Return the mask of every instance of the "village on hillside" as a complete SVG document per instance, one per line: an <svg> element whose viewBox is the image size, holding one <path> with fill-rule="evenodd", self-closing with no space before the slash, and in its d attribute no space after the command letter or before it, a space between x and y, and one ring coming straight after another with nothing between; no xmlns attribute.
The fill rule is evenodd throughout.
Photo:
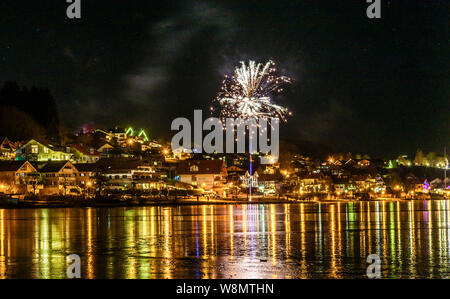
<svg viewBox="0 0 450 299"><path fill-rule="evenodd" d="M316 159L295 153L286 153L277 163L265 165L259 163L260 155L236 154L196 154L185 152L172 152L170 145L164 145L149 139L145 130L124 129L116 127L111 129L98 129L78 133L74 142L61 145L33 139L21 142L3 138L0 145L0 193L5 201L64 199L81 200L106 199L121 202L129 200L150 201L192 200L197 201L226 200L254 201L260 199L295 200L322 200L355 199L363 200L396 198L419 199L446 197L450 193L449 180L446 176L447 160L432 153L425 155L419 150L413 160L404 155L392 160L371 159L367 156L344 154L330 155L327 160Z"/></svg>

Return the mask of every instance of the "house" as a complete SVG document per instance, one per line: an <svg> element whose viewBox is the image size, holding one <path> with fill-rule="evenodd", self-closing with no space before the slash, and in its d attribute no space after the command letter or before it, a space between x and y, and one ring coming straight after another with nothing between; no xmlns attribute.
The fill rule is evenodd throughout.
<svg viewBox="0 0 450 299"><path fill-rule="evenodd" d="M298 180L299 190L300 194L307 193L327 193L329 189L330 183L331 183L329 177L320 172L316 173L298 175Z"/></svg>
<svg viewBox="0 0 450 299"><path fill-rule="evenodd" d="M148 163L148 162L137 166L136 168L132 170L132 175L134 188L138 190L144 190L155 189L159 190L163 189L167 187L167 172L162 169L162 168L157 166L158 163Z"/></svg>
<svg viewBox="0 0 450 299"><path fill-rule="evenodd" d="M361 172L363 173L357 173L352 175L351 180L354 184L356 191L361 193L368 192L375 186L376 182L376 181L372 176L370 173L366 172L367 173Z"/></svg>
<svg viewBox="0 0 450 299"><path fill-rule="evenodd" d="M115 148L111 145L107 143L104 144L97 149L97 153L98 151L103 157L107 157L109 152Z"/></svg>
<svg viewBox="0 0 450 299"><path fill-rule="evenodd" d="M20 161L24 160L35 161L63 161L70 160L73 154L70 151L70 147L66 148L56 146L49 144L44 144L44 142L39 142L33 139L32 139L20 147L15 151L15 159Z"/></svg>
<svg viewBox="0 0 450 299"><path fill-rule="evenodd" d="M14 160L15 156L15 150L17 150L17 148L15 144L10 141L6 136L5 138L1 139L0 148L0 160Z"/></svg>
<svg viewBox="0 0 450 299"><path fill-rule="evenodd" d="M359 160L357 163L358 167L369 167L370 165L370 161L367 159L361 159L363 160Z"/></svg>
<svg viewBox="0 0 450 299"><path fill-rule="evenodd" d="M39 162L35 164L35 168L41 173L41 177L43 185L43 188L40 192L40 194L47 195L80 195L82 191L78 184L78 176L79 172L75 166L69 161L50 161L46 162Z"/></svg>
<svg viewBox="0 0 450 299"><path fill-rule="evenodd" d="M167 188L167 173L160 168L158 162L154 161L136 159L114 158L106 158L100 160L96 163L102 172L102 175L105 180L105 185L106 189L123 190L133 189L142 190L158 189L159 190Z"/></svg>
<svg viewBox="0 0 450 299"><path fill-rule="evenodd" d="M93 163L97 162L100 158L100 153L93 148L87 149L80 145L74 144L70 146L71 152L72 154L73 152L72 160L76 163Z"/></svg>
<svg viewBox="0 0 450 299"><path fill-rule="evenodd" d="M77 180L77 185L83 189L91 188L95 188L97 184L97 180L99 175L100 175L100 170L98 165L94 163L80 163L74 165L78 171Z"/></svg>
<svg viewBox="0 0 450 299"><path fill-rule="evenodd" d="M249 188L250 186L253 188L258 188L259 186L258 180L259 176L259 175L257 171L254 171L253 175L250 175L249 171L246 171L244 175L240 176L240 179L244 188Z"/></svg>
<svg viewBox="0 0 450 299"><path fill-rule="evenodd" d="M228 175L241 175L245 174L245 170L241 168L234 165L233 165L229 167L228 166L227 171Z"/></svg>
<svg viewBox="0 0 450 299"><path fill-rule="evenodd" d="M280 190L282 183L283 177L280 172L277 172L273 173L260 173L258 176L258 187L260 191L268 194L273 193L275 193Z"/></svg>
<svg viewBox="0 0 450 299"><path fill-rule="evenodd" d="M241 176L245 174L246 171L238 166L232 165L227 168L227 173L228 177L227 177L229 182L238 183L240 179Z"/></svg>
<svg viewBox="0 0 450 299"><path fill-rule="evenodd" d="M378 174L377 174L374 179L375 180L373 185L372 187L372 191L374 191L376 193L380 193L384 194L386 191L386 185L382 177Z"/></svg>
<svg viewBox="0 0 450 299"><path fill-rule="evenodd" d="M30 162L26 161L0 161L0 193L13 194L36 193L39 180L39 174L34 166Z"/></svg>
<svg viewBox="0 0 450 299"><path fill-rule="evenodd" d="M355 186L347 176L332 176L332 181L335 193L339 196L341 195L345 195L352 196L354 191L356 190Z"/></svg>
<svg viewBox="0 0 450 299"><path fill-rule="evenodd" d="M179 163L177 170L181 182L190 184L198 187L208 191L216 190L217 191L222 188L226 181L227 175L227 170L225 164L222 160L184 160Z"/></svg>
<svg viewBox="0 0 450 299"><path fill-rule="evenodd" d="M126 131L122 128L116 127L106 131L99 129L98 129L95 131L104 134L104 136L107 142L111 142L115 140L118 144L125 143L126 143L127 137L128 136Z"/></svg>

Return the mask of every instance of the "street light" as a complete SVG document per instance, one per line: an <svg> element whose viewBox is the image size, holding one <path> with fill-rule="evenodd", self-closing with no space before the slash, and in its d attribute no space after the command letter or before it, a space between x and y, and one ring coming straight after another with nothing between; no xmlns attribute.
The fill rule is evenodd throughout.
<svg viewBox="0 0 450 299"><path fill-rule="evenodd" d="M86 187L86 192L85 197L87 195L89 198L89 189L92 185L92 183L93 182L89 181L86 183L87 189Z"/></svg>

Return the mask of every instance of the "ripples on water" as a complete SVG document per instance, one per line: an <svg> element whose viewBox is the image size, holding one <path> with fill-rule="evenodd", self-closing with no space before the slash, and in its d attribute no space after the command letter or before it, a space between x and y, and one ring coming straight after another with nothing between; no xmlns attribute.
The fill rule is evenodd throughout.
<svg viewBox="0 0 450 299"><path fill-rule="evenodd" d="M394 201L384 202L273 204L263 205L211 205L168 207L44 209L0 210L0 278L66 278L66 256L73 253L81 255L82 278L364 278L367 266L366 259L369 254L378 254L382 260L382 278L440 278L449 277L450 250L449 201Z"/></svg>

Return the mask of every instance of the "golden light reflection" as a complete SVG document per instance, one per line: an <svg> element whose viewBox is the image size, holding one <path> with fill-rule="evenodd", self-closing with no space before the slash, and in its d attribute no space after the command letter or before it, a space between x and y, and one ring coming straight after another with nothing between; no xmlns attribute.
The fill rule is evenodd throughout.
<svg viewBox="0 0 450 299"><path fill-rule="evenodd" d="M271 236L271 250L272 264L275 265L276 265L277 260L276 257L276 216L275 207L276 206L272 205L270 207L270 216L271 230L270 228Z"/></svg>
<svg viewBox="0 0 450 299"><path fill-rule="evenodd" d="M229 236L230 242L230 260L233 260L234 258L234 212L233 205L229 205L228 210L229 208L229 212L228 216L229 220L228 224L229 226L229 230L230 238Z"/></svg>
<svg viewBox="0 0 450 299"><path fill-rule="evenodd" d="M290 255L291 237L291 229L290 212L289 207L290 209L290 205L286 204L284 206L284 215L285 215L284 219L285 233L286 231L285 238L285 244L286 256L288 256Z"/></svg>
<svg viewBox="0 0 450 299"><path fill-rule="evenodd" d="M164 279L168 279L172 278L171 264L172 252L171 244L172 240L171 223L172 225L172 209L164 209L164 243Z"/></svg>
<svg viewBox="0 0 450 299"><path fill-rule="evenodd" d="M329 224L330 222L330 228L331 238L330 242L331 250L330 248L331 254L330 252L331 258L331 263L330 267L331 269L330 274L332 278L338 278L336 264L337 257L336 246L336 224L335 205L330 205L330 219Z"/></svg>
<svg viewBox="0 0 450 299"><path fill-rule="evenodd" d="M252 205L201 205L195 206L112 208L104 209L48 209L0 210L0 278L64 278L66 267L65 259L67 254L79 254L82 258L82 278L294 278L358 278L355 273L368 267L365 259L369 254L378 253L385 264L382 277L432 277L447 278L450 265L449 201L379 201L354 203L349 202Z"/></svg>
<svg viewBox="0 0 450 299"><path fill-rule="evenodd" d="M94 263L94 259L95 259L93 251L93 240L92 233L93 235L92 213L92 209L88 207L86 216L87 224L87 278L91 279L95 277L94 275L95 275L93 267Z"/></svg>
<svg viewBox="0 0 450 299"><path fill-rule="evenodd" d="M2 209L0 209L0 279L2 279L6 278L6 265L5 244L5 238L6 234L5 229L5 221L4 217L5 211Z"/></svg>
<svg viewBox="0 0 450 299"><path fill-rule="evenodd" d="M48 213L48 209L42 209L40 215L41 219L40 222L39 233L40 231L39 240L39 269L43 279L50 278L50 254L51 250L50 229Z"/></svg>

